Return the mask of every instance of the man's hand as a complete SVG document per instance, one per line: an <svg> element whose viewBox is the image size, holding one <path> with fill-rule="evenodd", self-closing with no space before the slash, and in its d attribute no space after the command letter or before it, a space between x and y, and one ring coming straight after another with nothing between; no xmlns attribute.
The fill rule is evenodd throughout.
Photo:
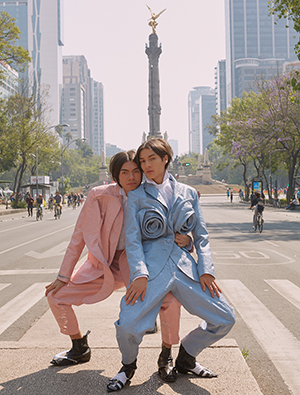
<svg viewBox="0 0 300 395"><path fill-rule="evenodd" d="M222 293L221 289L218 286L215 281L215 279L212 275L208 274L204 274L200 277L200 281L202 288L203 292L205 292L207 286L210 292L213 299L216 293L217 297L220 297L220 293Z"/></svg>
<svg viewBox="0 0 300 395"><path fill-rule="evenodd" d="M147 288L147 283L148 279L145 277L140 277L133 281L127 290L125 297L125 299L127 306L128 304L135 305L133 304L135 303L141 294L141 298L142 302L144 300Z"/></svg>
<svg viewBox="0 0 300 395"><path fill-rule="evenodd" d="M57 279L51 283L50 284L46 286L46 289L45 296L47 296L49 292L53 290L53 295L60 289L64 286L66 285L66 283L58 279Z"/></svg>
<svg viewBox="0 0 300 395"><path fill-rule="evenodd" d="M177 245L182 248L183 247L188 246L191 240L190 236L184 234L176 233L175 232L175 236L174 240Z"/></svg>

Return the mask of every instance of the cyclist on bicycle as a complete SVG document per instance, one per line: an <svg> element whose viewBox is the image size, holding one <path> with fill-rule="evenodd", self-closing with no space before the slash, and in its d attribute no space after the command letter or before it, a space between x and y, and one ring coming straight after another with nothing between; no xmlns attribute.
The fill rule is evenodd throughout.
<svg viewBox="0 0 300 395"><path fill-rule="evenodd" d="M56 195L54 197L54 204L59 206L60 208L60 216L62 213L62 195L58 192L60 191L56 191Z"/></svg>
<svg viewBox="0 0 300 395"><path fill-rule="evenodd" d="M51 210L53 209L53 205L54 199L53 194L51 194L48 200L48 209Z"/></svg>
<svg viewBox="0 0 300 395"><path fill-rule="evenodd" d="M257 226L257 217L258 213L263 217L264 206L264 202L259 192L257 192L255 193L255 197L252 201L251 204L250 209L254 208L253 223L253 228L256 232Z"/></svg>
<svg viewBox="0 0 300 395"><path fill-rule="evenodd" d="M43 208L44 200L42 194L39 194L36 200L36 206L38 210L39 208L41 212L43 212Z"/></svg>

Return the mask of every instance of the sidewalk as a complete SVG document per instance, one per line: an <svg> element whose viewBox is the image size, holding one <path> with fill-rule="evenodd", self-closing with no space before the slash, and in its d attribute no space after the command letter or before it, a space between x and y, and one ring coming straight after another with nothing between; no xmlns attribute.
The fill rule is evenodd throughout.
<svg viewBox="0 0 300 395"><path fill-rule="evenodd" d="M0 204L0 216L3 215L13 214L18 213L27 212L27 209L15 209L11 208L10 204L8 209L6 209L6 205L4 204Z"/></svg>
<svg viewBox="0 0 300 395"><path fill-rule="evenodd" d="M115 337L115 329L113 323L118 317L120 299L124 295L124 290L116 292L103 302L93 305L86 305L75 308L83 333L90 329L89 342L92 349L92 357L89 363L67 367L54 367L48 363L54 354L69 348L70 344L69 338L59 333L58 327L49 309L18 342L0 342L1 355L0 390L1 394L44 395L53 394L57 395L106 394L106 386L110 378L115 375L121 366L120 361L120 355ZM202 379L192 375L180 375L175 383L168 384L163 382L157 374L157 361L160 350L160 331L155 334L145 336L140 348L137 371L131 382L130 386L126 386L120 393L134 395L173 394L196 395L257 395L262 394L235 341L229 337L222 340L206 350L198 356L198 361L218 374L218 378L208 379ZM182 309L181 330L182 336L199 324L199 320ZM173 354L176 358L178 346L173 348Z"/></svg>

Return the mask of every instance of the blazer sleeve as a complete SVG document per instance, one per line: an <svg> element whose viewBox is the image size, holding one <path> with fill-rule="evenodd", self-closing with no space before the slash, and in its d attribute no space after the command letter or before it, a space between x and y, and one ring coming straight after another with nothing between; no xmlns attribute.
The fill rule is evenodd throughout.
<svg viewBox="0 0 300 395"><path fill-rule="evenodd" d="M194 245L198 258L198 265L197 265L199 277L200 277L204 274L209 274L215 277L214 269L214 265L212 260L208 233L202 212L197 193L193 191L193 207L195 212L196 218L196 225L192 232L194 241Z"/></svg>
<svg viewBox="0 0 300 395"><path fill-rule="evenodd" d="M143 276L149 277L149 273L145 262L145 258L142 241L140 225L138 220L138 216L137 214L139 209L138 198L129 192L128 197L127 209L126 222L126 252L130 273L130 282L132 282L135 278Z"/></svg>
<svg viewBox="0 0 300 395"><path fill-rule="evenodd" d="M75 267L78 261L85 246L85 241L84 241L82 225L85 214L90 204L93 195L93 191L90 191L88 195L84 205L80 213L78 218L69 244L67 249L59 271L58 276L59 280L68 283L71 277Z"/></svg>

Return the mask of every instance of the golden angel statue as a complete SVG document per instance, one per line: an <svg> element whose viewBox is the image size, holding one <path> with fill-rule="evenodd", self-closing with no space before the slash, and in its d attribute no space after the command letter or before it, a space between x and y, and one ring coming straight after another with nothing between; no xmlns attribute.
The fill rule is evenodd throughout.
<svg viewBox="0 0 300 395"><path fill-rule="evenodd" d="M152 33L155 34L156 34L156 28L158 24L159 23L155 20L166 10L166 8L156 15L151 9L148 5L146 5L149 10L150 10L151 14L151 18L149 23L147 24L152 27Z"/></svg>

